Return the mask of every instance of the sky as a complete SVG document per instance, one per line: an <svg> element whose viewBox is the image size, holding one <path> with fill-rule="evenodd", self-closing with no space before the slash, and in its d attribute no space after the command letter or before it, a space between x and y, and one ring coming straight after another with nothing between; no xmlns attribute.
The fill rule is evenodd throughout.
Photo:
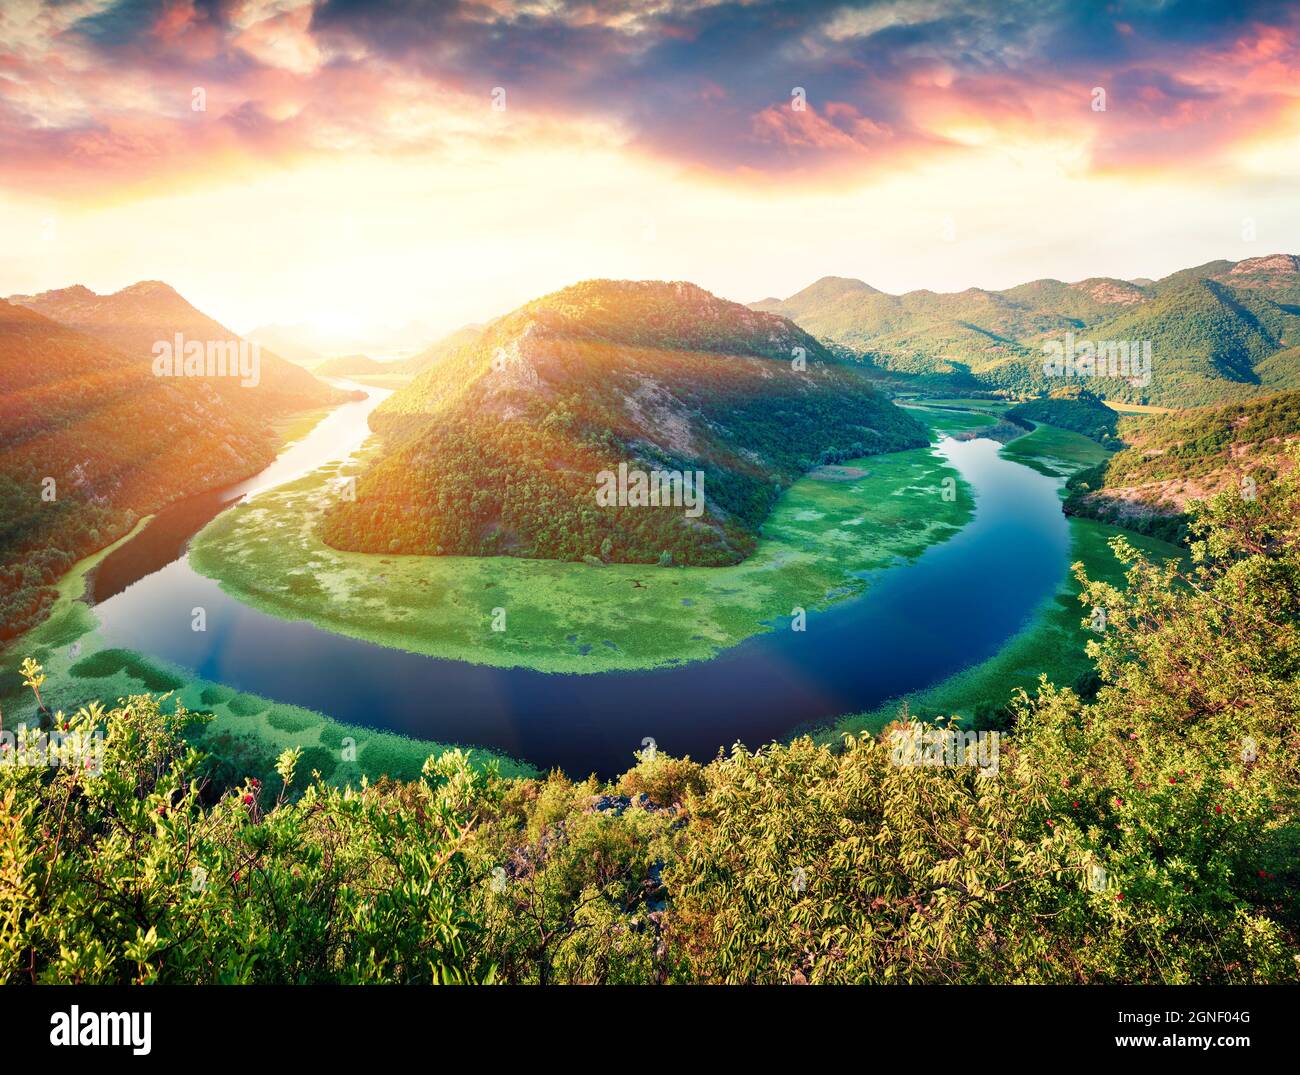
<svg viewBox="0 0 1300 1075"><path fill-rule="evenodd" d="M1001 288L1036 278L1155 277L1204 261L1300 250L1300 3L883 0L861 3L678 0L459 2L447 0L0 0L0 296L79 284L107 293L143 279L161 279L236 332L275 322L363 340L415 320L433 334L492 317L579 280L596 277L689 280L737 302L791 294L824 275L855 276L883 290Z"/></svg>

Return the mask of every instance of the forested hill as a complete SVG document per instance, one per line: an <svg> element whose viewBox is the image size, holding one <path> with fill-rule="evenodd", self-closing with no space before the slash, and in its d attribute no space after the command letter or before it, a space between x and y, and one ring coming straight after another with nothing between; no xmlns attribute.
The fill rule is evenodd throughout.
<svg viewBox="0 0 1300 1075"><path fill-rule="evenodd" d="M1027 419L1033 422L1042 422L1083 434L1103 444L1119 446L1116 439L1119 417L1116 411L1106 406L1096 394L1083 387L1075 385L1056 389L1046 396L1026 401L1011 408L1006 412L1005 417L1012 420Z"/></svg>
<svg viewBox="0 0 1300 1075"><path fill-rule="evenodd" d="M1042 279L997 292L974 288L948 295L924 290L898 295L886 294L858 280L826 277L785 300L765 299L752 308L785 315L821 339L852 350L869 363L957 388L1044 392L1059 386L1060 381L1043 375L1043 343L1069 334L1095 341L1151 341L1153 355L1151 383L1134 385L1118 378L1090 378L1086 386L1106 398L1179 407L1243 400L1300 385L1300 258L1281 253L1237 262L1218 261L1180 271L1153 283L1099 277L1070 284Z"/></svg>
<svg viewBox="0 0 1300 1075"><path fill-rule="evenodd" d="M1300 439L1300 391L1291 391L1247 403L1147 417L1125 417L1120 423L1118 434L1127 447L1102 464L1076 475L1070 482L1067 512L1100 518L1174 540L1180 536L1189 502L1229 491L1250 500L1262 487L1294 464L1286 445Z"/></svg>
<svg viewBox="0 0 1300 1075"><path fill-rule="evenodd" d="M924 427L873 390L854 367L839 362L816 340L784 318L749 310L686 283L589 281L539 299L489 325L383 403L370 422L386 438L383 456L358 480L355 502L340 502L325 518L323 536L335 546L366 551L516 555L559 559L720 564L736 562L754 550L757 530L782 489L815 464L927 443ZM638 469L704 473L704 511L693 519L679 506L599 506L595 494L599 474L623 463Z"/></svg>
<svg viewBox="0 0 1300 1075"><path fill-rule="evenodd" d="M143 281L106 296L79 285L29 296L10 296L10 303L24 307L104 343L150 368L155 342L171 342L178 332L188 341L239 341L239 336L195 307L168 285L157 281ZM259 382L254 386L244 386L237 378L209 379L209 385L230 407L269 420L297 410L341 402L347 395L319 380L304 369L277 356L272 350L261 348ZM198 390L192 382L178 378L179 390L193 395Z"/></svg>

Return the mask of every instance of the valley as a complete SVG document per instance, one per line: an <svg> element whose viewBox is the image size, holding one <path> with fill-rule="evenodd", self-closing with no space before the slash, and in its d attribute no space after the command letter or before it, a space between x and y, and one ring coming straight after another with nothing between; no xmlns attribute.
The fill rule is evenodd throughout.
<svg viewBox="0 0 1300 1075"><path fill-rule="evenodd" d="M313 526L330 498L347 456L366 439L366 415L385 397L378 391L369 400L345 405L289 448L268 472L227 494L251 498L218 514L195 538L188 554L131 582L129 541L93 560L124 559L111 595L91 610L78 601L87 565L64 582L57 614L19 647L34 650L63 685L53 696L61 706L148 689L175 689L187 704L215 715L204 738L266 770L277 746L307 749L332 780L412 774L440 742L488 747L509 772L536 765L609 771L648 734L670 750L708 756L735 738L755 744L838 719L845 729L883 726L906 695L917 712L970 713L1001 705L1011 688L1044 672L1056 678L1078 675L1083 637L1065 569L1083 541L1103 561L1100 525L1076 520L1069 535L1059 511L1059 476L1108 453L1077 434L1044 426L1009 445L937 438L976 434L996 422L997 403L974 412L946 404L914 408L940 446L858 459L835 480L805 476L780 498L752 558L728 568L566 564L517 558L401 557L338 552L320 543ZM356 762L340 763L334 747L346 734L359 744ZM189 631L190 612L204 608L207 631ZM790 631L794 608L806 610L807 630ZM491 631L493 609L505 608L505 632ZM1013 451L1032 466L993 463ZM11 684L5 711L23 713ZM972 510L992 500L976 529Z"/></svg>

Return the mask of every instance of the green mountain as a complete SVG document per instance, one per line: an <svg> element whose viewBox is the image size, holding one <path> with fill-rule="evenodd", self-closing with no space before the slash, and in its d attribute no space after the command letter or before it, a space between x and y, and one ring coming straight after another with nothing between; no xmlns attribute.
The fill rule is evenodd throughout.
<svg viewBox="0 0 1300 1075"><path fill-rule="evenodd" d="M785 300L768 299L752 307L786 316L826 343L848 349L869 365L913 376L921 385L961 390L988 389L1037 394L1059 387L1060 379L1044 375L1044 344L1063 340L1067 333L1082 340L1151 342L1152 364L1150 383L1131 383L1122 377L1086 378L1087 388L1105 398L1173 406L1191 406L1242 399L1300 385L1300 366L1294 349L1300 344L1300 258L1282 254L1236 262L1218 261L1180 271L1151 284L1099 277L1071 284L1042 279L1001 291L969 290L951 295L919 290L895 297L853 279L825 278Z"/></svg>
<svg viewBox="0 0 1300 1075"><path fill-rule="evenodd" d="M325 518L323 535L334 546L367 551L488 555L706 564L736 563L754 549L759 527L782 489L814 465L926 443L925 429L873 389L865 378L788 320L720 299L690 284L599 280L582 283L533 302L496 321L385 401L370 420L385 439L383 454L358 481L355 501L341 501ZM639 504L633 484L612 504L598 502L597 493L622 464L633 472L703 474L702 501L688 506L685 493L670 504Z"/></svg>

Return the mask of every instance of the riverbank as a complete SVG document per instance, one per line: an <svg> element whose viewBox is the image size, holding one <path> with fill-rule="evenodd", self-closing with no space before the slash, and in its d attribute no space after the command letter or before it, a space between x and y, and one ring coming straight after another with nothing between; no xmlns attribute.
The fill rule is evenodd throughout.
<svg viewBox="0 0 1300 1075"><path fill-rule="evenodd" d="M1083 650L1091 634L1085 625L1087 611L1078 600L1079 586L1071 572L1038 608L1029 623L988 660L976 664L927 689L893 699L871 711L848 716L816 735L822 741L837 740L844 734L876 733L897 717L904 701L912 717L928 720L957 716L967 723L997 718L996 714L1019 688L1032 694L1043 676L1058 686L1077 688L1086 685L1094 666ZM1119 535L1151 559L1184 558L1185 549L1093 520L1071 517L1069 523L1071 564L1082 563L1089 577L1122 587L1125 570L1107 543ZM1080 434L1041 424L1033 432L1001 448L1002 455L1047 474L1065 477L1110 455L1109 451Z"/></svg>
<svg viewBox="0 0 1300 1075"><path fill-rule="evenodd" d="M93 607L84 600L89 576L106 557L138 536L154 517L148 516L117 541L77 563L56 585L58 595L46 620L0 649L0 714L5 728L37 724L37 708L17 669L24 658L31 657L43 666L48 678L42 694L50 710L71 712L98 700L109 706L136 693L170 693L187 708L212 717L195 737L204 750L250 775L269 776L280 751L295 746L303 751L299 772L319 771L326 781L340 787L383 778L416 779L427 757L453 750L457 746L348 724L317 711L234 690L142 653L106 648ZM536 768L497 752L465 747L474 766L495 765L506 776L536 776ZM329 412L312 412L284 434L285 446L299 440Z"/></svg>
<svg viewBox="0 0 1300 1075"><path fill-rule="evenodd" d="M318 519L339 480L356 468L325 468L225 513L197 535L190 549L190 565L242 603L284 619L302 619L339 634L428 656L498 667L570 674L649 670L709 659L747 638L788 622L795 609L816 612L863 593L862 574L919 556L928 547L951 538L969 521L973 507L969 489L952 466L930 447L854 460L846 465L864 473L831 481L810 474L787 490L764 525L757 553L738 566L719 568L613 564L602 566L509 558L390 556L344 552L325 546L317 535ZM976 428L992 421L986 414L927 413L936 433Z"/></svg>

